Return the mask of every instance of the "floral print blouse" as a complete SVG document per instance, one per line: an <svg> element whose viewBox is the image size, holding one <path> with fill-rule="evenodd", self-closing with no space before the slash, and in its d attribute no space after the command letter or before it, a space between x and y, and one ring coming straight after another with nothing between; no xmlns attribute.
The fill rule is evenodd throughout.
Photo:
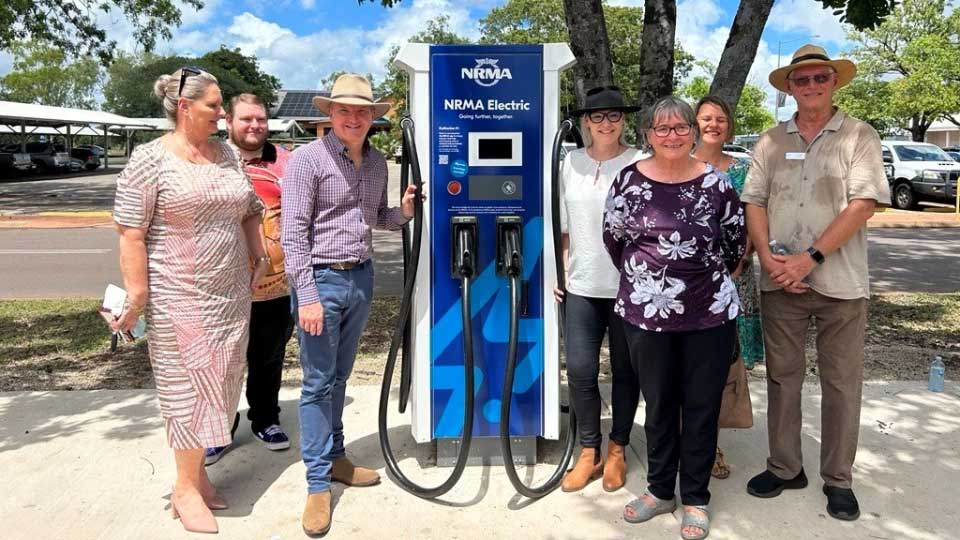
<svg viewBox="0 0 960 540"><path fill-rule="evenodd" d="M673 184L656 181L645 177L633 165L624 169L610 188L604 213L603 240L615 266L620 270L619 290L614 309L628 323L649 331L687 331L711 328L736 319L741 309L736 287L729 274L745 254L746 232L743 209L736 192L724 173L707 164L705 172L692 180Z"/></svg>

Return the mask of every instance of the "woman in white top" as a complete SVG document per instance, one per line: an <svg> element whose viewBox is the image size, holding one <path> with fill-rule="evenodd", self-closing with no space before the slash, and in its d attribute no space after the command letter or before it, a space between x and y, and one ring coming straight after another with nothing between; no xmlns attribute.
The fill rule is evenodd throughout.
<svg viewBox="0 0 960 540"><path fill-rule="evenodd" d="M625 106L619 89L613 85L588 90L584 108L573 112L580 120L585 147L568 153L563 163L560 182L562 242L566 273L566 293L555 288L556 300L566 304L565 335L566 357L571 403L579 423L579 436L582 449L576 466L564 477L562 491L577 491L602 474L604 490L613 492L624 485L627 468L624 451L629 439L639 398L639 384L629 359L620 318L612 311L618 290L619 274L605 250L602 238L604 206L609 188L622 169L631 165L640 158L639 151L627 145L623 137L626 113L635 112L639 108ZM612 397L613 421L608 443L606 464L601 454L600 399L598 382L600 349L605 333L608 337L613 382Z"/></svg>

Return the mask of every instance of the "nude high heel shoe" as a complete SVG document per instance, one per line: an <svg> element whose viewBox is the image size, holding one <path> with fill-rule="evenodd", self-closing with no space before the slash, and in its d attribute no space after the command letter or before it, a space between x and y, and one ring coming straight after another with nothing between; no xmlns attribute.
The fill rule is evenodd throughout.
<svg viewBox="0 0 960 540"><path fill-rule="evenodd" d="M218 532L218 525L215 518L206 505L202 506L202 510L195 513L186 514L181 511L182 507L178 508L177 497L175 491L171 495L171 513L173 519L180 519L181 523L185 530L189 532L214 534Z"/></svg>

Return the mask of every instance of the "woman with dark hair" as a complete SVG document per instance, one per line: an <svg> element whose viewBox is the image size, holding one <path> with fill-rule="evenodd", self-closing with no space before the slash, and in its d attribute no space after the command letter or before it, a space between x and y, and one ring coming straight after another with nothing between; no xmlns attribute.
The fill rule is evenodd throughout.
<svg viewBox="0 0 960 540"><path fill-rule="evenodd" d="M625 116L638 108L625 105L620 90L612 85L588 90L583 108L572 113L579 117L585 148L572 151L564 159L560 181L561 219L563 254L566 271L566 292L555 289L556 300L566 304L564 337L571 403L578 422L581 454L573 469L564 477L561 487L566 492L582 490L591 479L603 475L603 489L614 492L624 485L627 469L625 449L628 444L639 399L639 386L627 353L620 318L613 313L613 302L617 292L618 272L604 252L601 235L604 204L609 187L621 170L639 159L639 152L624 141ZM612 380L612 422L605 461L601 453L602 438L600 416L601 402L598 382L601 344L608 335Z"/></svg>
<svg viewBox="0 0 960 540"><path fill-rule="evenodd" d="M739 299L730 275L742 258L746 242L743 209L725 174L691 156L700 131L692 108L683 100L670 96L661 99L643 115L640 126L643 139L652 156L622 171L611 187L604 216L603 235L606 248L621 277L614 310L622 317L628 350L646 402L645 432L647 441L648 487L643 495L625 506L624 519L637 524L677 508L674 494L678 473L683 511L680 536L686 540L701 540L709 534L709 483L715 454L722 393L734 355Z"/></svg>
<svg viewBox="0 0 960 540"><path fill-rule="evenodd" d="M727 155L723 151L723 145L731 141L736 129L729 105L721 97L709 95L700 100L694 108L701 135L693 156L726 173L738 196L742 193L750 161ZM748 237L744 257L732 273L741 303L741 312L737 320L740 356L746 369L752 369L755 363L763 361L764 351L760 312L759 291L752 265L752 245ZM718 445L712 476L721 479L727 478L731 472Z"/></svg>
<svg viewBox="0 0 960 540"><path fill-rule="evenodd" d="M113 327L124 332L133 327L142 312L146 315L150 357L169 446L173 448L177 472L171 500L172 513L188 531L214 533L219 529L211 510L228 508L208 478L203 465L205 448L229 445L244 372L252 287L270 266L259 234L262 206L238 158L226 143L211 139L223 114L221 92L215 77L197 68L186 67L156 80L154 90L175 130L137 148L117 180L114 218L120 233L121 270L128 294L124 311Z"/></svg>

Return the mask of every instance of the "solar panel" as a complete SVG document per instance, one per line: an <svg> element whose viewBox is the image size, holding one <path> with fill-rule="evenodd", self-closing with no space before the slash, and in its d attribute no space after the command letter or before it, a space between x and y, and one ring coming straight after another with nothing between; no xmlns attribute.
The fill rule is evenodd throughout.
<svg viewBox="0 0 960 540"><path fill-rule="evenodd" d="M326 118L326 115L313 105L313 98L318 95L329 96L329 92L325 91L301 90L287 90L276 110L275 117L282 118Z"/></svg>

